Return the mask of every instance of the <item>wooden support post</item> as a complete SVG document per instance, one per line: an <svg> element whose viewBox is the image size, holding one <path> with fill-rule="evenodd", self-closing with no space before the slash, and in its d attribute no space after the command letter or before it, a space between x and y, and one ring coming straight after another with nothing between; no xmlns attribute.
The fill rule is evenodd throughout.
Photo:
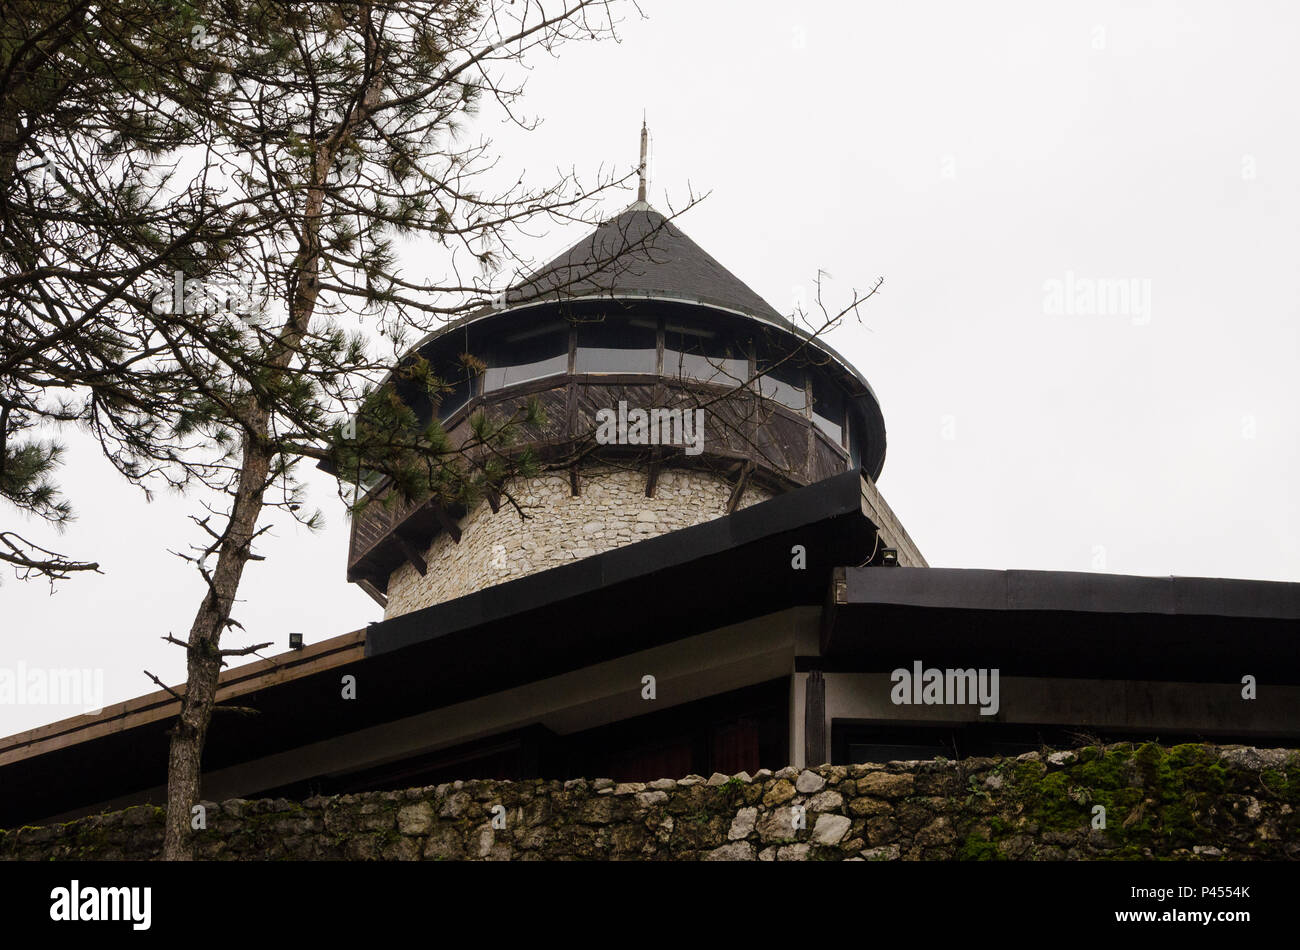
<svg viewBox="0 0 1300 950"><path fill-rule="evenodd" d="M805 768L815 768L827 762L825 727L826 699L824 674L820 669L808 672L805 684L804 739L805 739L804 760Z"/></svg>
<svg viewBox="0 0 1300 950"><path fill-rule="evenodd" d="M579 394L577 384L570 380L566 388L566 403L565 436L572 441L579 440L578 424L579 414L578 410L579 400Z"/></svg>

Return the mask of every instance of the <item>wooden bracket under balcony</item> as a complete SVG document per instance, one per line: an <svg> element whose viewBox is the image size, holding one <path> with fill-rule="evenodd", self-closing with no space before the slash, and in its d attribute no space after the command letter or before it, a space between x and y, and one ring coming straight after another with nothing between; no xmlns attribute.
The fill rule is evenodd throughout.
<svg viewBox="0 0 1300 950"><path fill-rule="evenodd" d="M654 497L658 479L662 469L665 452L661 449L657 449L653 452L648 466L645 493L646 497Z"/></svg>
<svg viewBox="0 0 1300 950"><path fill-rule="evenodd" d="M423 557L403 534L399 531L394 531L393 536L407 561L424 577L427 573L427 564Z"/></svg>
<svg viewBox="0 0 1300 950"><path fill-rule="evenodd" d="M727 504L727 514L735 513L756 466L752 460L746 460L741 467L740 472Z"/></svg>
<svg viewBox="0 0 1300 950"><path fill-rule="evenodd" d="M461 539L461 531L456 522L442 505L435 501L429 501L429 507L438 523L452 538L455 543L459 544Z"/></svg>
<svg viewBox="0 0 1300 950"><path fill-rule="evenodd" d="M355 583L382 607L387 607L387 595L382 591L368 578L363 577Z"/></svg>

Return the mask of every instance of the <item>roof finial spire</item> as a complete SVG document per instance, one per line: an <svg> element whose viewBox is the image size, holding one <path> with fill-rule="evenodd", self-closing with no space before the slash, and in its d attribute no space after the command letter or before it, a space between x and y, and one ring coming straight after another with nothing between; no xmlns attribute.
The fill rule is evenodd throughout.
<svg viewBox="0 0 1300 950"><path fill-rule="evenodd" d="M643 110L643 126L641 131L639 177L638 201L645 202L647 198L647 165L648 131L644 108Z"/></svg>

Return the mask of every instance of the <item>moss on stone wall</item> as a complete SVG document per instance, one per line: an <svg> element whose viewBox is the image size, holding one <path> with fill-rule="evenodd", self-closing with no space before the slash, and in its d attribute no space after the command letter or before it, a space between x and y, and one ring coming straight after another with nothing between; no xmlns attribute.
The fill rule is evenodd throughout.
<svg viewBox="0 0 1300 950"><path fill-rule="evenodd" d="M1009 759L988 758L842 766L637 783L616 783L609 779L517 782L469 781L415 789L306 800L234 800L207 806L207 829L198 835L199 857L220 860L891 860L1294 859L1300 856L1300 753L1191 744L1168 748L1149 743L1036 752ZM162 843L162 809L143 806L57 825L0 831L0 859L152 859ZM1096 806L1105 808L1105 827L1096 827Z"/></svg>

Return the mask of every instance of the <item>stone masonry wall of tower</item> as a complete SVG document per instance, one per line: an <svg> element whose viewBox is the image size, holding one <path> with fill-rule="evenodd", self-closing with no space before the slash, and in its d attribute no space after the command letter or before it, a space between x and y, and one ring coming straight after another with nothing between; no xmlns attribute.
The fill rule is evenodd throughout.
<svg viewBox="0 0 1300 950"><path fill-rule="evenodd" d="M572 496L567 474L545 475L520 482L511 490L531 517L524 518L507 503L495 514L483 503L461 520L462 539L457 544L445 533L438 535L424 555L429 571L423 577L409 564L403 564L390 575L385 619L460 597L475 591L639 541L722 517L733 485L722 478L700 471L667 469L659 478L654 497L645 497L645 472L591 468L582 472L581 494ZM743 495L740 508L771 499L772 493L753 485Z"/></svg>

